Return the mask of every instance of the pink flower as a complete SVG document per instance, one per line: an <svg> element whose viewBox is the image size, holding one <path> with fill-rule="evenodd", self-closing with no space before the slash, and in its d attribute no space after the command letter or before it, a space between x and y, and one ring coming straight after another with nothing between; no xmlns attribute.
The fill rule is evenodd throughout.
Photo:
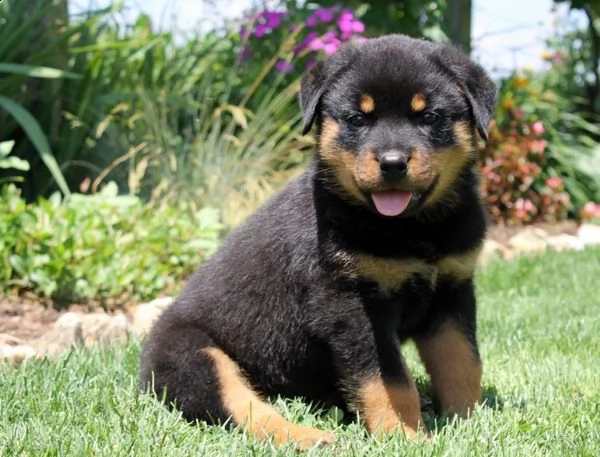
<svg viewBox="0 0 600 457"><path fill-rule="evenodd" d="M517 210L515 215L521 219L527 219L530 214L534 214L536 210L535 205L528 199L518 198L514 204L514 208Z"/></svg>
<svg viewBox="0 0 600 457"><path fill-rule="evenodd" d="M546 181L546 185L551 189L558 189L562 188L563 184L562 178L558 177L548 177Z"/></svg>
<svg viewBox="0 0 600 457"><path fill-rule="evenodd" d="M312 42L319 37L318 33L313 31L313 32L308 33L303 42L298 45L294 48L294 54L297 55L301 53L307 49L312 49Z"/></svg>
<svg viewBox="0 0 600 457"><path fill-rule="evenodd" d="M325 44L323 48L324 53L329 56L333 54L337 51L337 48L341 45L341 41L340 40L336 38Z"/></svg>
<svg viewBox="0 0 600 457"><path fill-rule="evenodd" d="M519 108L515 108L517 109L514 109L513 114L514 118L518 120L522 118L524 114L524 113L523 109Z"/></svg>
<svg viewBox="0 0 600 457"><path fill-rule="evenodd" d="M586 203L581 210L581 217L585 219L600 218L600 204L595 202L589 201L591 202Z"/></svg>
<svg viewBox="0 0 600 457"><path fill-rule="evenodd" d="M345 10L340 16L337 22L339 28L342 32L342 36L344 39L348 39L354 34L359 33L363 33L365 29L364 23L356 19L353 13L349 10Z"/></svg>
<svg viewBox="0 0 600 457"><path fill-rule="evenodd" d="M545 140L534 140L529 143L530 152L542 154L544 152L547 145L547 141Z"/></svg>
<svg viewBox="0 0 600 457"><path fill-rule="evenodd" d="M539 136L544 134L545 130L542 121L536 121L531 125L531 129L534 134Z"/></svg>
<svg viewBox="0 0 600 457"><path fill-rule="evenodd" d="M341 42L336 36L335 32L329 31L324 36L313 39L310 44L310 50L316 51L323 50L326 55L330 55L334 53L341 44Z"/></svg>

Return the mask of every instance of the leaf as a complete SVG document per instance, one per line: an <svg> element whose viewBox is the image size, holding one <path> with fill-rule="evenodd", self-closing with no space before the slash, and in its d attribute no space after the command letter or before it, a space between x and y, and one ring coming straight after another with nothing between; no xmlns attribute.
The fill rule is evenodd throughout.
<svg viewBox="0 0 600 457"><path fill-rule="evenodd" d="M0 107L5 109L8 113L12 115L15 119L25 131L42 159L50 171L61 191L68 197L71 193L63 175L56 161L46 137L36 119L24 108L8 98L0 95Z"/></svg>
<svg viewBox="0 0 600 457"><path fill-rule="evenodd" d="M21 159L17 157L9 157L0 159L0 168L7 169L12 169L24 171L28 171L30 169L30 165L28 161Z"/></svg>
<svg viewBox="0 0 600 457"><path fill-rule="evenodd" d="M0 142L0 158L3 157L7 157L10 153L13 147L14 147L15 141L11 140L9 141Z"/></svg>
<svg viewBox="0 0 600 457"><path fill-rule="evenodd" d="M0 63L0 73L18 74L33 77L48 79L58 79L62 78L69 79L82 79L81 75L49 67L41 66L34 66L11 63Z"/></svg>

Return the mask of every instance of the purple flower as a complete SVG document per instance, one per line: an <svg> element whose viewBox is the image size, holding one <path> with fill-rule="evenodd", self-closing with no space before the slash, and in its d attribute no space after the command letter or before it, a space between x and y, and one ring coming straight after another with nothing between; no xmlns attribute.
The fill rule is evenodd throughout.
<svg viewBox="0 0 600 457"><path fill-rule="evenodd" d="M353 34L357 33L361 33L365 31L365 26L362 22L355 18L354 14L348 10L344 10L340 16L337 22L338 27L342 31L344 39L349 39Z"/></svg>
<svg viewBox="0 0 600 457"><path fill-rule="evenodd" d="M279 26L286 15L286 13L267 10L264 10L259 16L266 27L272 30Z"/></svg>
<svg viewBox="0 0 600 457"><path fill-rule="evenodd" d="M311 28L315 27L318 23L327 23L331 22L334 18L334 13L340 8L333 6L335 7L327 8L320 7L315 10L312 15L307 18L305 22L306 26Z"/></svg>
<svg viewBox="0 0 600 457"><path fill-rule="evenodd" d="M330 55L334 53L341 44L341 41L337 37L335 32L331 31L320 37L318 37L312 40L310 44L310 50L316 51L323 50L326 55Z"/></svg>
<svg viewBox="0 0 600 457"><path fill-rule="evenodd" d="M341 44L341 41L336 38L326 43L323 48L324 53L329 56L335 53L337 49Z"/></svg>
<svg viewBox="0 0 600 457"><path fill-rule="evenodd" d="M299 44L295 46L293 51L294 55L297 55L301 53L307 49L311 47L311 43L317 38L318 38L318 33L313 31L313 32L308 33L304 40Z"/></svg>
<svg viewBox="0 0 600 457"><path fill-rule="evenodd" d="M260 38L261 37L267 34L269 30L266 26L267 25L259 24L256 27L254 32L255 36Z"/></svg>
<svg viewBox="0 0 600 457"><path fill-rule="evenodd" d="M290 62L283 60L279 59L275 64L275 68L277 72L282 73L291 73L295 71L295 69L294 65Z"/></svg>

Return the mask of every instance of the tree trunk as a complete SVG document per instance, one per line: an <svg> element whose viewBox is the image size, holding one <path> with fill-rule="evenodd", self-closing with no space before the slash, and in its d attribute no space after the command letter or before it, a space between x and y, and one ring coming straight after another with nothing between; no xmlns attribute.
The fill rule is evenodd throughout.
<svg viewBox="0 0 600 457"><path fill-rule="evenodd" d="M446 34L454 44L458 46L465 52L470 53L471 49L471 24L472 0L447 0L447 5L444 24Z"/></svg>

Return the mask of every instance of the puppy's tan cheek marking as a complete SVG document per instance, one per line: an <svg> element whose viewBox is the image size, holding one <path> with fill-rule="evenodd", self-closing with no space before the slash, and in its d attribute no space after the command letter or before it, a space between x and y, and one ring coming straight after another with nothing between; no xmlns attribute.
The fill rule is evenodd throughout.
<svg viewBox="0 0 600 457"><path fill-rule="evenodd" d="M431 205L445 198L453 198L452 187L456 182L461 172L470 160L470 153L457 148L448 148L438 151L434 151L431 157L432 168L437 171L438 180L437 184L426 201L426 205Z"/></svg>
<svg viewBox="0 0 600 457"><path fill-rule="evenodd" d="M318 153L321 158L333 172L333 182L329 182L333 189L355 200L366 203L366 199L357 186L354 177L354 172L356 165L356 156L352 153L337 146L336 141L338 137L340 128L336 121L330 118L326 118L323 122L320 138L319 149Z"/></svg>
<svg viewBox="0 0 600 457"><path fill-rule="evenodd" d="M355 163L354 174L356 182L360 188L368 190L374 190L380 183L380 176L381 176L379 164L373 151L367 151L369 152L359 154Z"/></svg>
<svg viewBox="0 0 600 457"><path fill-rule="evenodd" d="M278 445L292 441L301 449L305 449L319 443L326 443L332 441L333 436L322 431L310 428L297 426L284 419L274 408L263 400L259 396L249 385L235 362L220 349L212 347L202 349L201 352L207 355L213 361L216 374L219 383L220 393L224 407L231 415L236 424L243 426L259 439L272 438Z"/></svg>
<svg viewBox="0 0 600 457"><path fill-rule="evenodd" d="M482 245L481 245L465 253L445 257L438 261L437 264L438 270L440 277L446 277L456 281L464 281L473 277L477 265L478 259L482 249Z"/></svg>
<svg viewBox="0 0 600 457"><path fill-rule="evenodd" d="M391 433L403 430L408 437L415 438L420 428L425 431L421 415L419 394L412 379L407 386L386 383L379 377L374 377L365 382L360 388L359 393L361 408L366 425L370 433Z"/></svg>
<svg viewBox="0 0 600 457"><path fill-rule="evenodd" d="M428 188L435 178L435 174L431 164L430 154L418 149L416 149L413 153L409 162L408 173L408 178L410 183L418 187L424 188Z"/></svg>
<svg viewBox="0 0 600 457"><path fill-rule="evenodd" d="M465 415L472 411L475 405L480 399L481 393L480 388L482 373L481 364L471 344L465 335L451 325L446 325L438 333L426 338L416 338L415 342L422 360L431 378L432 386L434 394L438 400L443 411L453 414Z"/></svg>
<svg viewBox="0 0 600 457"><path fill-rule="evenodd" d="M438 182L426 202L426 205L432 205L446 198L454 198L452 188L456 182L460 174L470 162L474 159L476 152L474 147L473 136L469 124L463 121L459 121L454 124L453 129L453 133L458 146L437 151L433 151L431 155L431 163L438 176Z"/></svg>
<svg viewBox="0 0 600 457"><path fill-rule="evenodd" d="M367 114L372 113L375 109L375 103L374 99L371 95L367 94L363 94L361 95L360 104L360 108L363 113Z"/></svg>
<svg viewBox="0 0 600 457"><path fill-rule="evenodd" d="M426 108L427 102L427 100L423 93L416 93L412 98L410 104L411 110L414 112L418 112L422 111Z"/></svg>

